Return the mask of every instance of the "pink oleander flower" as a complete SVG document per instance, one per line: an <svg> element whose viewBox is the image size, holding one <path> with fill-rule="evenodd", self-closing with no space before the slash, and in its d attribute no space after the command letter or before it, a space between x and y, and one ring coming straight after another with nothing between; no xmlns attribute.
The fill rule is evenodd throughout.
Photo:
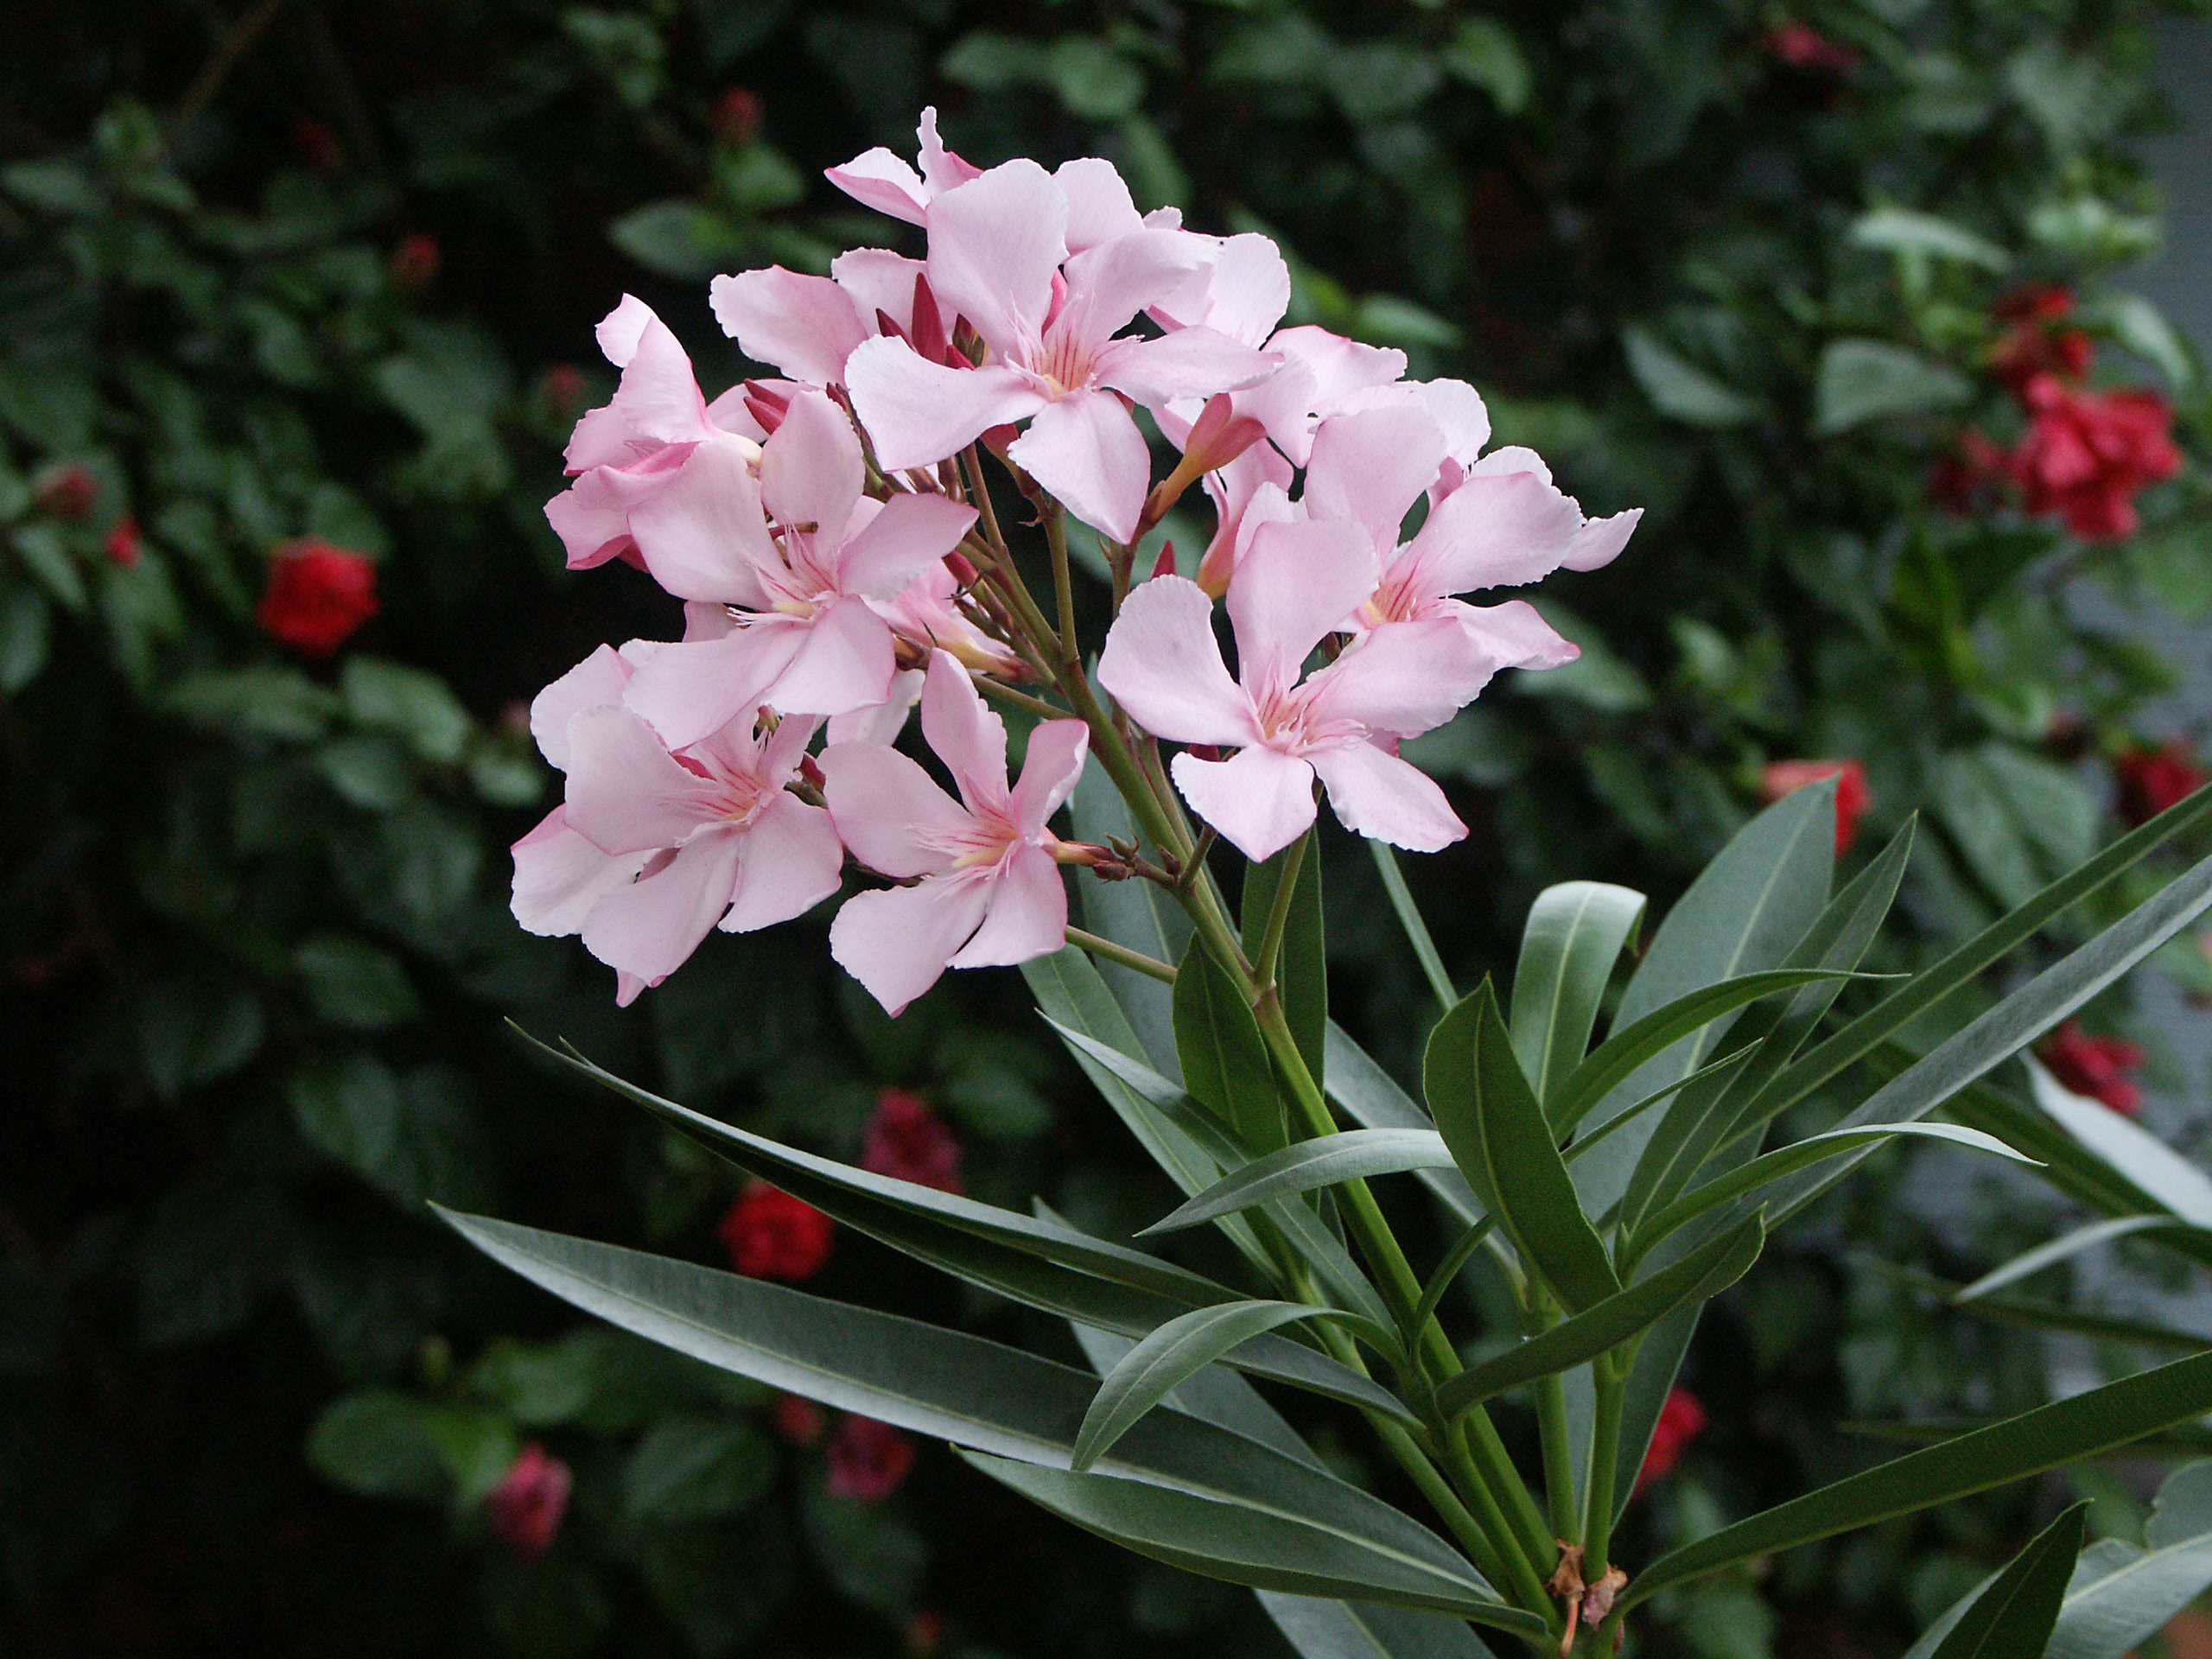
<svg viewBox="0 0 2212 1659"><path fill-rule="evenodd" d="M895 1016L935 982L945 969L1013 964L1057 950L1065 944L1068 901L1055 861L1065 847L1046 824L1073 789L1087 756L1087 731L1078 720L1048 721L1033 730L1020 783L1008 788L1005 730L953 657L932 652L920 705L923 734L956 779L961 798L954 800L914 761L884 744L854 742L832 746L819 760L830 813L845 844L864 865L908 885L858 894L844 902L830 931L831 955Z"/></svg>
<svg viewBox="0 0 2212 1659"><path fill-rule="evenodd" d="M1240 678L1230 678L1212 630L1211 599L1196 583L1177 576L1158 576L1131 592L1109 635L1097 677L1134 719L1160 738L1239 750L1225 761L1179 753L1171 766L1176 785L1198 813L1252 860L1267 859L1313 824L1317 775L1346 829L1417 851L1435 851L1467 833L1435 783L1395 754L1396 741L1441 724L1474 696L1493 671L1493 660L1454 617L1433 617L1374 627L1332 663L1300 682L1303 663L1327 633L1344 630L1376 593L1377 564L1369 535L1358 523L1342 519L1262 524L1229 588L1227 607L1237 648Z"/></svg>
<svg viewBox="0 0 2212 1659"><path fill-rule="evenodd" d="M840 887L843 852L827 813L786 791L820 721L786 716L770 731L759 730L750 711L693 744L674 750L620 700L635 671L626 656L604 647L542 693L532 707L531 727L549 762L568 773L567 799L515 846L514 915L525 930L543 935L580 933L588 950L618 972L618 1002L625 1006L683 963L712 928L744 932L795 918Z"/></svg>
<svg viewBox="0 0 2212 1659"><path fill-rule="evenodd" d="M887 214L916 225L926 225L931 204L939 195L981 175L982 170L944 148L938 135L935 106L923 110L917 130L919 170L906 162L887 148L877 146L841 167L826 169L824 177L857 200Z"/></svg>
<svg viewBox="0 0 2212 1659"><path fill-rule="evenodd" d="M742 467L723 479L721 493L687 499L683 531L671 535L653 574L687 601L744 607L726 632L693 631L641 666L624 700L674 747L684 747L764 702L788 713L832 715L876 707L889 700L898 665L893 626L882 613L956 547L976 518L976 509L938 494L899 493L882 502L865 495L862 454L848 416L821 392L794 392L778 429L761 448L757 492Z"/></svg>
<svg viewBox="0 0 2212 1659"><path fill-rule="evenodd" d="M964 1190L960 1171L964 1152L957 1138L924 1100L906 1090L887 1087L879 1092L877 1108L864 1132L860 1166L873 1173L957 1194Z"/></svg>
<svg viewBox="0 0 2212 1659"><path fill-rule="evenodd" d="M830 278L796 273L777 265L714 278L710 287L712 309L723 329L750 359L772 365L794 382L817 386L844 383L846 362L861 343L889 331L906 340L933 363L950 360L949 322L937 309L920 262L881 249L857 249L834 259Z"/></svg>
<svg viewBox="0 0 2212 1659"><path fill-rule="evenodd" d="M963 317L988 349L982 362L969 369L931 361L905 340L881 336L854 349L844 368L855 409L887 472L929 466L956 454L991 428L1031 420L1007 455L1084 522L1124 543L1136 535L1149 487L1150 455L1129 404L1157 407L1177 397L1201 398L1258 380L1274 364L1266 355L1206 326L1184 327L1156 339L1116 335L1142 311L1171 298L1218 255L1211 239L1143 224L1129 208L1125 228L1084 247L1094 205L1033 162L1015 160L939 194L929 203L927 281L940 309Z"/></svg>
<svg viewBox="0 0 2212 1659"><path fill-rule="evenodd" d="M507 1471L482 1502L493 1530L517 1557L527 1560L543 1554L555 1541L569 1501L573 1480L568 1465L549 1454L538 1442L527 1442Z"/></svg>
<svg viewBox="0 0 2212 1659"><path fill-rule="evenodd" d="M745 409L741 394L727 394L710 406L698 388L688 356L670 330L644 302L626 295L595 331L601 350L623 373L612 401L580 418L566 452L566 466L575 484L548 504L545 514L565 546L570 569L590 568L619 556L641 565L668 586L664 567L679 572L696 554L690 544L698 522L733 510L725 503L745 487L735 481L757 459L763 431Z"/></svg>

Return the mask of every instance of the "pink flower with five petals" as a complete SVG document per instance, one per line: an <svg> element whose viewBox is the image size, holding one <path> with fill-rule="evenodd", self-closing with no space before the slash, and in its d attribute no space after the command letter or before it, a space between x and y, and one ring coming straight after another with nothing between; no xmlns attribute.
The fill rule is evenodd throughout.
<svg viewBox="0 0 2212 1659"><path fill-rule="evenodd" d="M1063 845L1046 824L1075 787L1087 755L1087 730L1079 720L1047 721L1032 730L1020 781L1008 788L1005 729L954 658L933 652L921 702L921 726L930 746L954 775L961 798L948 796L916 762L887 746L857 742L832 746L820 759L825 798L839 834L857 859L881 874L914 885L861 893L845 902L830 930L831 955L894 1016L935 982L945 969L1013 964L1057 950L1065 944L1068 904L1055 858Z"/></svg>

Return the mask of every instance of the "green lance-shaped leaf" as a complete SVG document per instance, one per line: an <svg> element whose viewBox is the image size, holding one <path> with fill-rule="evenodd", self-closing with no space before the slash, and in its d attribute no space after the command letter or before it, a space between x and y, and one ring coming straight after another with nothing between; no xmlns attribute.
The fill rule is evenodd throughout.
<svg viewBox="0 0 2212 1659"><path fill-rule="evenodd" d="M2007 996L1878 1090L1835 1127L1845 1129L1918 1118L2026 1046L2120 978L2212 904L2212 858L2193 867L2148 901ZM1827 1169L1791 1177L1771 1201L1770 1211L1777 1222L1803 1207L1870 1154L1865 1147L1842 1155Z"/></svg>
<svg viewBox="0 0 2212 1659"><path fill-rule="evenodd" d="M1437 1614L1369 1603L1317 1599L1261 1589L1255 1596L1300 1659L1494 1659L1492 1653L1462 1620Z"/></svg>
<svg viewBox="0 0 2212 1659"><path fill-rule="evenodd" d="M1457 1167L1442 1136L1432 1129L1361 1129L1303 1141L1255 1160L1142 1231L1140 1237L1185 1229L1241 1210L1351 1179L1424 1169Z"/></svg>
<svg viewBox="0 0 2212 1659"><path fill-rule="evenodd" d="M1765 1237L1762 1219L1756 1215L1672 1264L1533 1338L1459 1374L1439 1387L1436 1395L1438 1409L1451 1417L1521 1383L1564 1372L1619 1345L1685 1306L1708 1300L1738 1280L1759 1255Z"/></svg>
<svg viewBox="0 0 2212 1659"><path fill-rule="evenodd" d="M700 1266L485 1218L441 1211L446 1221L489 1255L574 1306L648 1339L737 1375L925 1435L1013 1459L1065 1467L1097 1382L1085 1373L980 1338ZM1462 1582L1473 1570L1440 1538L1395 1508L1301 1460L1180 1412L1154 1413L1122 1437L1101 1466L1225 1503L1291 1512L1322 1535L1343 1536L1445 1584Z"/></svg>
<svg viewBox="0 0 2212 1659"><path fill-rule="evenodd" d="M1837 982L1876 976L1830 969L1779 969L1730 978L1691 992L1611 1033L1564 1080L1554 1100L1554 1122L1563 1133L1579 1123L1592 1109L1656 1057L1693 1034L1759 999L1824 982Z"/></svg>
<svg viewBox="0 0 2212 1659"><path fill-rule="evenodd" d="M2038 1062L2027 1061L2032 1096L2037 1107L2079 1143L2175 1217L2199 1229L2212 1228L2212 1178L2132 1121L2098 1103L2066 1089Z"/></svg>
<svg viewBox="0 0 2212 1659"><path fill-rule="evenodd" d="M1966 1433L1825 1487L1668 1553L1631 1582L1620 1605L1630 1607L1674 1586L1741 1561L1939 1504L2125 1446L2212 1411L2212 1354L2187 1357Z"/></svg>
<svg viewBox="0 0 2212 1659"><path fill-rule="evenodd" d="M1325 1466L1293 1427L1243 1377L1226 1367L1215 1366L1192 1375L1171 1392L1163 1403L1170 1408L1262 1443L1317 1469ZM1101 1378L1135 1346L1135 1340L1071 1321L1070 1329L1088 1362Z"/></svg>
<svg viewBox="0 0 2212 1659"><path fill-rule="evenodd" d="M1433 1131L1433 1122L1363 1050L1332 1021L1327 1033L1328 1068L1326 1087L1328 1094L1346 1114L1366 1128L1397 1128ZM1471 1227L1485 1220L1486 1211L1456 1167L1447 1170L1416 1171L1419 1180L1459 1220Z"/></svg>
<svg viewBox="0 0 2212 1659"><path fill-rule="evenodd" d="M2094 893L2177 837L2212 820L2212 788L2203 789L2119 839L2095 857L2049 886L1821 1042L1763 1090L1739 1120L1739 1129L1770 1119L1875 1051L1909 1024L1952 995L2062 913Z"/></svg>
<svg viewBox="0 0 2212 1659"><path fill-rule="evenodd" d="M962 1449L959 1455L972 1466L1051 1512L1126 1548L1186 1571L1254 1587L1311 1596L1345 1598L1436 1610L1535 1637L1546 1629L1541 1618L1500 1602L1471 1566L1440 1564L1425 1556L1415 1558L1376 1540L1319 1526L1286 1502L1224 1498L1096 1473L1074 1473Z"/></svg>
<svg viewBox="0 0 2212 1659"><path fill-rule="evenodd" d="M1147 1332L1190 1306L1238 1302L1237 1294L1198 1274L1068 1227L836 1163L754 1136L638 1089L585 1060L545 1051L645 1107L688 1136L852 1227L930 1265L1032 1306L1133 1335ZM1394 1395L1331 1357L1286 1338L1262 1334L1229 1361L1302 1389L1395 1414L1405 1410Z"/></svg>
<svg viewBox="0 0 2212 1659"><path fill-rule="evenodd" d="M2063 1513L2031 1541L2010 1564L1948 1611L1911 1649L1907 1659L2032 1659L2045 1653L2068 1583L2081 1554L2087 1503L2078 1503Z"/></svg>
<svg viewBox="0 0 2212 1659"><path fill-rule="evenodd" d="M2212 1462L2198 1462L2174 1472L2161 1489L2145 1526L2145 1545L2140 1548L2117 1540L2101 1541L2082 1556L2065 1592L2044 1659L2119 1659L2212 1586Z"/></svg>
<svg viewBox="0 0 2212 1659"><path fill-rule="evenodd" d="M1091 931L1161 963L1177 961L1188 941L1192 926L1181 910L1155 883L1145 880L1086 881L1079 889L1084 924ZM1156 1069L1179 1083L1179 1066L1174 1050L1171 986L1119 964L1087 958L1142 1045L1135 1052ZM1103 845L1111 838L1141 839L1128 807L1103 767L1090 766L1082 774L1069 803L1077 839Z"/></svg>
<svg viewBox="0 0 2212 1659"><path fill-rule="evenodd" d="M1818 1134L1755 1159L1691 1191L1636 1229L1635 1249L1639 1254L1681 1227L1726 1203L1827 1160L1899 1135L1936 1141L2032 1166L2035 1161L1982 1131L1942 1123L1909 1122L1872 1125Z"/></svg>
<svg viewBox="0 0 2212 1659"><path fill-rule="evenodd" d="M1544 1113L1521 1068L1488 980L1440 1021L1427 1045L1424 1065L1425 1090L1440 1132L1471 1185L1530 1267L1567 1308L1580 1313L1621 1290L1605 1249L1579 1201Z"/></svg>
<svg viewBox="0 0 2212 1659"><path fill-rule="evenodd" d="M1255 1300L1200 1309L1166 1322L1145 1336L1107 1373L1077 1433L1070 1467L1079 1472L1090 1470L1118 1438L1179 1386L1247 1339L1302 1319L1330 1316L1332 1310L1310 1305Z"/></svg>
<svg viewBox="0 0 2212 1659"><path fill-rule="evenodd" d="M1284 1014L1297 1047L1317 1083L1324 1077L1328 1009L1323 885L1318 839L1310 833L1298 861L1287 918L1274 975ZM1242 942L1247 956L1256 962L1284 870L1296 850L1294 847L1247 868L1240 906Z"/></svg>
<svg viewBox="0 0 2212 1659"><path fill-rule="evenodd" d="M1513 984L1510 1022L1515 1049L1539 1099L1548 1104L1584 1056L1606 985L1623 950L1632 946L1646 901L1643 893L1602 882L1575 881L1548 887L1539 894L1526 920Z"/></svg>
<svg viewBox="0 0 2212 1659"><path fill-rule="evenodd" d="M1173 996L1173 1014L1179 1054L1188 1093L1234 1129L1249 1154L1269 1152L1287 1144L1288 1138L1284 1104L1263 1038L1252 1011L1230 975L1210 955L1203 939L1194 938L1179 963Z"/></svg>
<svg viewBox="0 0 2212 1659"><path fill-rule="evenodd" d="M2110 1219L2078 1228L2016 1257L1958 1291L1954 1300L1964 1305L2082 1252L2118 1238L2148 1230L2185 1230L2190 1225L2167 1216L2133 1216Z"/></svg>

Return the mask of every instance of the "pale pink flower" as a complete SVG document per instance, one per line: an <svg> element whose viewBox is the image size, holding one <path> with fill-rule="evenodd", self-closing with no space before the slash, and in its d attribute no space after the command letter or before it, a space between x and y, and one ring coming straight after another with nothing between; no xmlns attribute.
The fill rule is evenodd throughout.
<svg viewBox="0 0 2212 1659"><path fill-rule="evenodd" d="M566 452L567 469L577 482L547 505L546 516L565 544L569 568L588 568L622 556L649 569L683 556L683 550L669 544L728 495L749 486L737 480L758 457L760 430L736 399L726 397L710 406L698 388L690 360L673 334L644 302L627 295L598 326L597 338L608 360L624 371L613 400L580 418Z"/></svg>
<svg viewBox="0 0 2212 1659"><path fill-rule="evenodd" d="M1146 308L1177 294L1217 254L1208 238L1138 224L1071 253L1080 214L1062 181L1030 161L1010 162L936 197L929 207L928 283L944 312L960 315L989 349L982 363L969 369L931 361L903 340L884 337L859 345L845 365L855 407L887 472L931 465L957 453L991 428L1031 419L1007 455L1084 522L1124 543L1135 535L1151 480L1147 445L1131 413L1131 402L1154 408L1176 397L1204 397L1259 379L1273 365L1264 354L1208 327L1188 327L1157 339L1115 336Z"/></svg>
<svg viewBox="0 0 2212 1659"><path fill-rule="evenodd" d="M842 166L826 169L824 176L854 199L884 213L916 225L926 224L931 202L938 195L980 175L982 170L944 148L938 136L935 106L923 110L916 134L920 147L918 172L884 146L872 149Z"/></svg>
<svg viewBox="0 0 2212 1659"><path fill-rule="evenodd" d="M710 286L712 309L723 329L749 358L774 366L794 382L819 386L843 383L846 361L858 345L885 332L883 322L909 340L919 334L931 342L924 353L940 361L948 320L939 320L929 299L922 263L880 248L849 251L833 261L830 278L796 273L778 266L715 277Z"/></svg>
<svg viewBox="0 0 2212 1659"><path fill-rule="evenodd" d="M1087 730L1079 720L1047 721L1032 730L1020 784L1008 788L1004 723L987 708L958 662L941 651L932 654L920 708L923 734L955 778L961 798L953 800L916 762L886 745L854 743L834 746L821 756L825 798L840 835L858 861L887 876L914 884L861 893L846 901L830 931L832 956L894 1015L934 983L945 969L1015 963L1058 950L1065 943L1068 902L1055 860L1064 845L1046 826L1080 777L1087 752Z"/></svg>
<svg viewBox="0 0 2212 1659"><path fill-rule="evenodd" d="M683 747L763 702L791 714L841 715L885 702L897 667L893 626L879 613L957 545L976 518L976 509L940 495L899 493L884 502L865 496L861 452L848 416L820 391L795 391L781 423L762 448L758 492L750 497L735 477L721 499L700 499L680 569L654 570L664 584L688 601L736 606L748 611L717 638L697 627L642 666L625 699L675 747Z"/></svg>
<svg viewBox="0 0 2212 1659"><path fill-rule="evenodd" d="M785 717L769 733L758 729L750 714L676 753L620 700L633 671L621 655L603 647L536 700L531 722L550 761L568 772L567 799L516 847L515 914L526 930L543 934L581 933L587 949L619 972L618 1001L625 1005L681 965L712 927L743 932L794 918L839 887L843 853L828 814L786 791L820 721Z"/></svg>
<svg viewBox="0 0 2212 1659"><path fill-rule="evenodd" d="M1179 753L1171 768L1176 785L1198 813L1250 859L1270 857L1313 826L1317 774L1345 828L1414 850L1433 851L1466 834L1436 785L1395 753L1396 741L1440 725L1471 698L1493 671L1491 661L1454 619L1437 618L1381 627L1301 683L1302 664L1325 634L1343 629L1375 593L1377 562L1368 537L1355 522L1316 520L1261 524L1229 590L1227 607L1236 643L1240 678L1231 679L1212 630L1211 598L1194 582L1159 576L1131 592L1109 635L1097 677L1131 716L1157 737L1240 751L1224 761Z"/></svg>

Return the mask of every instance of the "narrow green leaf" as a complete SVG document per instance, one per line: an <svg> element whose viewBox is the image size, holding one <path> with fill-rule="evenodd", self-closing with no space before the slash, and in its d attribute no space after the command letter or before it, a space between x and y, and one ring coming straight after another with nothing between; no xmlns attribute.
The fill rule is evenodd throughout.
<svg viewBox="0 0 2212 1659"><path fill-rule="evenodd" d="M2212 1462L2197 1462L2172 1473L2160 1490L2145 1524L2144 1548L2111 1539L2097 1542L2082 1558L2063 1597L2045 1659L2115 1659L2147 1638L2212 1585Z"/></svg>
<svg viewBox="0 0 2212 1659"><path fill-rule="evenodd" d="M1300 861L1274 976L1284 1014L1298 1048L1317 1083L1324 1077L1328 1013L1325 939L1321 864L1318 836L1310 836ZM1268 860L1247 866L1240 907L1243 943L1248 957L1256 957L1290 849Z"/></svg>
<svg viewBox="0 0 2212 1659"><path fill-rule="evenodd" d="M1442 1007L1449 1008L1459 999L1408 887L1392 846L1376 839L1366 842L1389 900L1423 973Z"/></svg>
<svg viewBox="0 0 2212 1659"><path fill-rule="evenodd" d="M1328 1094L1347 1114L1364 1128L1434 1130L1433 1120L1398 1085L1383 1069L1332 1022L1328 1029ZM1479 1224L1488 1214L1456 1167L1449 1170L1416 1171L1418 1179L1459 1220L1468 1225Z"/></svg>
<svg viewBox="0 0 2212 1659"><path fill-rule="evenodd" d="M1950 1501L2116 1449L2212 1411L2212 1353L2180 1360L1981 1428L1905 1456L1796 1499L1666 1554L1631 1582L1618 1605L1630 1608L1666 1589L1727 1566Z"/></svg>
<svg viewBox="0 0 2212 1659"><path fill-rule="evenodd" d="M1187 944L1191 931L1189 920L1156 884L1142 880L1085 882L1079 888L1085 926L1094 932L1160 962L1176 962ZM1093 962L1096 971L1141 1043L1138 1053L1157 1070L1179 1084L1179 1064L1175 1055L1171 990L1167 984L1110 962ZM1090 767L1078 782L1069 804L1077 838L1101 845L1116 836L1141 840L1128 808L1103 767Z"/></svg>
<svg viewBox="0 0 2212 1659"><path fill-rule="evenodd" d="M1188 1093L1233 1128L1251 1154L1282 1147L1288 1140L1283 1103L1258 1023L1234 982L1207 951L1203 940L1194 938L1180 962L1173 993L1173 1011L1179 1054Z"/></svg>
<svg viewBox="0 0 2212 1659"><path fill-rule="evenodd" d="M1300 1659L1494 1659L1491 1649L1474 1636L1465 1622L1442 1615L1369 1603L1318 1599L1262 1590L1255 1595Z"/></svg>
<svg viewBox="0 0 2212 1659"><path fill-rule="evenodd" d="M1694 1189L1637 1228L1635 1250L1638 1255L1679 1229L1726 1203L1831 1158L1900 1135L1939 1141L2032 1166L2035 1161L1982 1131L1942 1123L1909 1122L1873 1125L1818 1134L1753 1160Z"/></svg>
<svg viewBox="0 0 2212 1659"><path fill-rule="evenodd" d="M1522 1382L1561 1373L1624 1343L1688 1304L1708 1300L1742 1277L1760 1253L1765 1238L1762 1219L1756 1215L1677 1262L1529 1339L1462 1372L1440 1386L1435 1397L1439 1410L1451 1417Z"/></svg>
<svg viewBox="0 0 2212 1659"><path fill-rule="evenodd" d="M2198 1229L2212 1229L2212 1178L2132 1121L2094 1101L2066 1090L2041 1064L2031 1058L2026 1063L2035 1103L2078 1143L2176 1217Z"/></svg>
<svg viewBox="0 0 2212 1659"><path fill-rule="evenodd" d="M1554 886L1540 893L1526 921L1512 989L1510 1024L1515 1049L1539 1099L1548 1105L1561 1084L1583 1058L1605 988L1623 950L1631 948L1646 903L1643 894L1602 882L1578 881Z"/></svg>
<svg viewBox="0 0 2212 1659"><path fill-rule="evenodd" d="M1958 1291L1954 1302L1964 1305L2079 1253L2119 1237L2151 1230L2178 1230L2190 1225L2171 1217L2154 1216L2131 1216L2101 1222L2081 1227L2020 1255Z"/></svg>
<svg viewBox="0 0 2212 1659"><path fill-rule="evenodd" d="M1412 1554L1378 1541L1322 1528L1284 1502L1240 1502L1093 1473L1073 1473L962 1449L963 1460L1047 1510L1135 1553L1207 1577L1301 1595L1347 1598L1436 1610L1533 1636L1544 1633L1541 1618L1499 1602L1470 1565Z"/></svg>
<svg viewBox="0 0 2212 1659"><path fill-rule="evenodd" d="M1189 1376L1164 1399L1164 1405L1260 1442L1314 1468L1326 1467L1284 1418L1244 1378L1229 1368L1216 1366ZM1135 1340L1072 1321L1069 1328L1093 1370L1102 1377L1135 1346Z"/></svg>
<svg viewBox="0 0 2212 1659"><path fill-rule="evenodd" d="M1070 1467L1078 1472L1090 1470L1118 1438L1180 1384L1249 1338L1302 1319L1328 1316L1332 1309L1266 1300L1219 1305L1173 1319L1146 1335L1106 1374L1077 1433Z"/></svg>
<svg viewBox="0 0 2212 1659"><path fill-rule="evenodd" d="M1513 1053L1511 1039L1488 980L1439 1022L1427 1045L1424 1065L1425 1090L1440 1130L1471 1185L1534 1271L1540 1274L1564 1306L1580 1313L1621 1290L1603 1243L1585 1215L1545 1115Z"/></svg>
<svg viewBox="0 0 2212 1659"><path fill-rule="evenodd" d="M1362 1129L1296 1143L1250 1162L1144 1230L1140 1236L1182 1230L1243 1209L1354 1179L1422 1169L1456 1168L1451 1152L1436 1131L1425 1129Z"/></svg>
<svg viewBox="0 0 2212 1659"><path fill-rule="evenodd" d="M2081 1554L2087 1503L2082 1502L2062 1513L1974 1598L1926 1659L2021 1659L2044 1654L2060 1612L2063 1598Z"/></svg>

